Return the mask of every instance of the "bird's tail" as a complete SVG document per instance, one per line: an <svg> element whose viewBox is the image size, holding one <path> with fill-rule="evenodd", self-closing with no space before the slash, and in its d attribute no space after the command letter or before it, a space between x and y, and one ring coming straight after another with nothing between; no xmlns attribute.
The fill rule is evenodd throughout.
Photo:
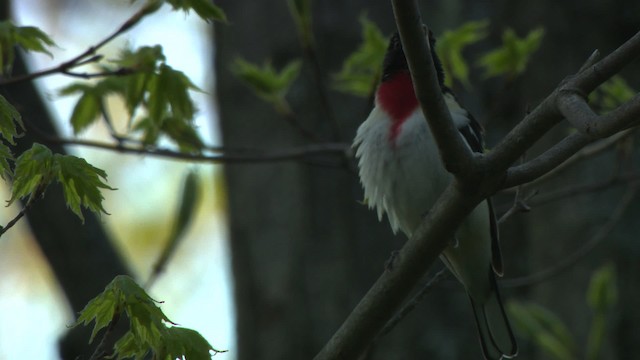
<svg viewBox="0 0 640 360"><path fill-rule="evenodd" d="M480 340L484 355L487 360L498 360L504 358L512 358L516 356L518 351L517 344L503 306L498 290L494 273L490 269L490 276L492 284L492 290L488 298L482 302L476 301L470 297L479 334Z"/></svg>

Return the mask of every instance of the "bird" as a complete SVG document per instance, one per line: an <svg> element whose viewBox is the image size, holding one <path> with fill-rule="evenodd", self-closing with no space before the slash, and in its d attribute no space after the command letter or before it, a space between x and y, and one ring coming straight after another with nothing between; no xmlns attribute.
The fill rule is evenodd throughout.
<svg viewBox="0 0 640 360"><path fill-rule="evenodd" d="M399 229L409 238L452 179L442 163L436 143L426 121L415 93L411 76L398 32L391 36L383 63L381 80L376 90L374 105L368 117L359 127L353 142L360 181L364 190L365 201L369 208L376 209L380 221L385 213L395 235ZM503 265L498 240L498 226L490 198L478 205L462 223L440 257L446 266L463 285L470 299L484 357L489 360L515 357L519 350L501 299L495 276L503 276ZM425 34L429 42L433 61L442 94L453 121L464 141L472 152L483 153L482 127L460 103L452 91L444 82L445 76L442 65L435 51L435 36L429 31Z"/></svg>

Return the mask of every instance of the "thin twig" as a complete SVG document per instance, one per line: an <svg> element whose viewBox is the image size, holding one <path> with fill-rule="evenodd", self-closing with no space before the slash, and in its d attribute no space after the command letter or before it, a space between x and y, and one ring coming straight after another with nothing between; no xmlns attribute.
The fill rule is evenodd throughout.
<svg viewBox="0 0 640 360"><path fill-rule="evenodd" d="M598 182L570 186L546 193L542 193L535 198L535 200L530 201L529 205L534 206L538 206L553 202L584 194L591 193L607 189L614 186L631 182L637 182L640 178L640 172L632 172L630 173L620 174Z"/></svg>
<svg viewBox="0 0 640 360"><path fill-rule="evenodd" d="M528 212L531 210L531 206L528 203L532 198L538 194L537 190L532 192L526 196L522 197L522 186L518 186L512 205L497 221L498 224L502 224L512 216L517 213Z"/></svg>
<svg viewBox="0 0 640 360"><path fill-rule="evenodd" d="M234 149L228 149L226 153L218 155L208 155L193 153L185 153L165 148L133 147L104 142L85 140L61 138L47 137L46 142L55 144L66 145L83 146L107 150L116 152L146 155L181 160L187 160L196 162L215 163L253 163L272 162L291 161L304 159L315 156L335 154L341 156L346 153L350 153L350 144L338 143L313 144L285 149L277 150L264 150L254 149L253 151L246 149L235 152Z"/></svg>
<svg viewBox="0 0 640 360"><path fill-rule="evenodd" d="M583 148L565 161L548 172L527 184L530 186L545 181L561 172L576 163L585 159L588 159L605 151L616 145L628 137L634 134L636 129L632 128L620 132L611 136L611 137L597 141Z"/></svg>
<svg viewBox="0 0 640 360"><path fill-rule="evenodd" d="M513 287L524 286L539 283L555 276L568 269L582 259L598 245L605 240L621 219L635 198L638 190L638 184L631 184L619 202L608 221L596 232L592 238L575 251L567 256L561 261L546 269L531 275L527 276L510 279L506 279L501 282L502 286Z"/></svg>
<svg viewBox="0 0 640 360"><path fill-rule="evenodd" d="M93 73L82 73L66 70L60 71L64 74L73 77L81 78L85 79L89 79L101 77L116 76L123 76L130 75L136 73L136 70L129 68L120 68L115 70L109 71L104 71Z"/></svg>
<svg viewBox="0 0 640 360"><path fill-rule="evenodd" d="M58 73L65 73L72 76L78 76L77 73L70 72L71 69L90 63L98 62L103 58L102 55L97 55L96 52L114 39L128 30L140 21L144 16L148 15L151 4L147 4L126 21L114 32L96 44L86 49L85 51L69 60L65 61L54 67L6 79L0 80L0 86L4 86L21 82L30 81L42 77ZM84 75L79 75L83 78ZM87 76L91 76L89 73Z"/></svg>
<svg viewBox="0 0 640 360"><path fill-rule="evenodd" d="M379 333L369 345L367 349L359 359L368 359L378 342L394 328L396 327L398 323L404 319L417 305L421 303L425 296L440 282L448 277L450 273L446 268L442 268L428 280L426 284L420 288L414 297L409 301L398 311L394 317L389 320Z"/></svg>
<svg viewBox="0 0 640 360"><path fill-rule="evenodd" d="M26 213L26 212L32 205L35 201L36 198L40 198L43 190L36 190L29 198L27 202L15 217L7 223L4 227L0 227L0 237L16 224Z"/></svg>
<svg viewBox="0 0 640 360"><path fill-rule="evenodd" d="M317 53L313 44L308 44L303 48L305 49L304 53L312 64L313 74L315 81L321 107L322 107L327 118L332 127L334 140L341 141L344 139L341 127L336 117L328 97L328 93L323 71Z"/></svg>

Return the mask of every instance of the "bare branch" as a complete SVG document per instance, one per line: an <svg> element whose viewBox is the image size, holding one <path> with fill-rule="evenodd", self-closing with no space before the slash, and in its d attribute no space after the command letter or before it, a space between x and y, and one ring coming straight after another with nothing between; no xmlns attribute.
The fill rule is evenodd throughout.
<svg viewBox="0 0 640 360"><path fill-rule="evenodd" d="M636 197L638 188L638 184L631 184L628 188L609 219L594 235L591 239L590 239L574 252L570 254L552 266L540 272L527 276L518 278L501 280L501 285L511 287L523 286L538 283L553 277L570 268L592 251L595 247L607 238L611 232L622 218L626 211L633 202Z"/></svg>
<svg viewBox="0 0 640 360"><path fill-rule="evenodd" d="M447 106L444 101L434 66L429 46L416 1L398 0L393 0L392 3L400 37L410 70L416 95L419 101L431 131L436 142L445 168L454 175L473 174L476 170L473 153L465 144L452 120Z"/></svg>
<svg viewBox="0 0 640 360"><path fill-rule="evenodd" d="M586 146L550 171L532 181L527 183L528 187L542 182L558 174L577 162L588 159L605 151L618 144L634 133L636 129L628 129L613 135L609 138L603 139ZM516 171L515 167L509 170L512 171Z"/></svg>
<svg viewBox="0 0 640 360"><path fill-rule="evenodd" d="M381 338L393 330L410 312L414 310L416 306L420 304L426 295L441 281L447 278L451 274L446 268L442 268L434 275L427 282L414 296L414 297L403 306L393 318L389 320L385 326L371 343L367 349L361 357L361 359L367 359L370 355L374 348Z"/></svg>
<svg viewBox="0 0 640 360"><path fill-rule="evenodd" d="M255 149L251 149L215 148L223 154L216 155L208 155L192 153L186 153L164 148L150 147L135 147L118 144L86 140L59 138L47 137L46 142L64 145L72 145L83 146L124 153L147 155L179 160L187 160L195 162L214 163L257 163L291 161L303 160L315 156L334 154L341 157L350 155L352 145L344 143L334 143L314 144L277 150Z"/></svg>
<svg viewBox="0 0 640 360"><path fill-rule="evenodd" d="M565 81L520 123L481 161L489 172L500 171L513 162L536 141L562 119L564 115L570 117L575 125L580 126L583 132L569 136L544 154L533 160L534 164L524 164L509 170L502 187L511 187L533 179L544 174L567 159L574 153L597 138L609 136L617 132L628 128L638 122L640 115L640 94L636 96L621 106L602 116L596 116L586 103L584 99L589 92L619 71L640 54L640 32L603 59ZM588 65L596 57L592 55L587 62ZM585 122L578 119L585 116Z"/></svg>
<svg viewBox="0 0 640 360"><path fill-rule="evenodd" d="M395 257L393 268L384 272L321 351L316 355L315 360L341 359L355 359L365 350L370 342L380 331L391 317L395 314L396 310L409 295L422 276L445 248L461 222L484 198L471 194L461 194L458 183L452 183L439 198L412 236Z"/></svg>

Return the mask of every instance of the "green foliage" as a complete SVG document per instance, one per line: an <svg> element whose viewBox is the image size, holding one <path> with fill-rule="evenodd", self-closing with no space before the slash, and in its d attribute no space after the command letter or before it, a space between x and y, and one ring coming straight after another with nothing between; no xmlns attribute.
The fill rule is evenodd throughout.
<svg viewBox="0 0 640 360"><path fill-rule="evenodd" d="M106 212L102 205L103 198L100 189L106 189L115 190L102 182L108 177L104 171L87 163L84 159L69 155L54 154L46 147L36 143L16 159L14 180L12 186L12 196L8 203L9 205L17 199L42 195L49 184L55 180L61 184L67 205L80 219L84 221L81 207L86 208L96 213Z"/></svg>
<svg viewBox="0 0 640 360"><path fill-rule="evenodd" d="M530 339L547 353L550 358L561 360L570 360L576 358L575 353L576 346L572 337L565 325L552 313L539 305L533 304L523 304L512 302L507 305L507 310L514 323L514 327L524 336Z"/></svg>
<svg viewBox="0 0 640 360"><path fill-rule="evenodd" d="M180 204L177 210L172 230L166 243L154 267L150 282L152 282L163 269L170 257L172 256L181 240L184 238L184 234L192 220L198 204L199 194L199 179L198 174L194 171L189 171L185 178L180 199Z"/></svg>
<svg viewBox="0 0 640 360"><path fill-rule="evenodd" d="M71 121L75 133L78 134L101 118L101 114L105 111L103 104L106 97L110 95L118 95L124 99L133 129L141 133L145 144L152 145L156 143L161 135L165 135L176 143L183 152L199 152L204 145L194 126L193 121L197 110L190 96L190 91L201 91L183 72L174 69L165 63L165 58L159 45L152 47L142 47L136 50L126 49L121 52L119 57L111 62L117 67L132 70L132 75L105 78L95 83L78 82L61 89L60 95L80 94L80 98L73 111ZM142 117L135 118L137 113L144 113ZM106 71L112 69L105 67Z"/></svg>
<svg viewBox="0 0 640 360"><path fill-rule="evenodd" d="M59 92L60 95L65 96L79 94L81 95L73 110L70 121L76 135L80 133L99 120L103 110L103 99L110 94L116 93L120 82L115 78L106 78L94 84L82 82L77 82L63 88Z"/></svg>
<svg viewBox="0 0 640 360"><path fill-rule="evenodd" d="M599 359L602 346L606 333L607 315L617 303L618 294L617 290L615 269L612 264L606 264L599 268L592 276L587 294L587 301L594 314L590 330L587 351L587 359L594 359Z"/></svg>
<svg viewBox="0 0 640 360"><path fill-rule="evenodd" d="M513 322L515 328L521 336L529 339L544 350L550 358L562 360L578 359L578 353L575 341L564 324L560 321L556 315L541 306L534 304L525 304L512 302L507 305L507 309ZM589 337L586 347L586 358L593 360L600 358L601 350L606 334L607 317L617 303L617 289L615 279L615 269L613 265L606 264L593 273L587 295L587 301L593 312Z"/></svg>
<svg viewBox="0 0 640 360"><path fill-rule="evenodd" d="M182 192L180 200L180 205L177 214L176 219L172 233L172 238L177 238L182 236L192 220L198 203L199 195L199 178L197 172L193 171L189 171L184 181Z"/></svg>
<svg viewBox="0 0 640 360"><path fill-rule="evenodd" d="M479 59L478 64L485 68L485 77L491 77L504 75L510 78L517 76L525 70L528 62L532 54L538 49L544 34L542 27L532 31L524 38L519 38L512 29L507 29L503 34L502 39L503 43L501 47L486 54Z"/></svg>
<svg viewBox="0 0 640 360"><path fill-rule="evenodd" d="M311 0L288 0L289 9L293 18L297 25L301 40L304 47L310 47L313 43L313 34L311 25L312 23Z"/></svg>
<svg viewBox="0 0 640 360"><path fill-rule="evenodd" d="M213 21L217 21L225 23L227 22L226 14L224 12L221 8L213 4L213 0L148 0L147 2L148 12L153 12L162 4L166 2L171 5L174 10L181 10L187 13L193 9L199 17L207 22ZM131 0L132 3L137 0Z"/></svg>
<svg viewBox="0 0 640 360"><path fill-rule="evenodd" d="M610 111L616 108L623 103L631 99L637 92L629 86L625 79L618 75L615 75L600 86L595 92L593 101L598 107L604 111Z"/></svg>
<svg viewBox="0 0 640 360"><path fill-rule="evenodd" d="M358 96L371 96L381 72L381 67L384 57L388 40L382 33L375 23L371 22L365 15L361 15L360 20L362 28L362 42L358 48L344 61L341 71L334 76L334 87L340 91Z"/></svg>
<svg viewBox="0 0 640 360"><path fill-rule="evenodd" d="M16 124L24 130L24 125L20 113L6 100L7 99L0 94L0 133L5 140L14 146L15 144L14 138L18 136Z"/></svg>
<svg viewBox="0 0 640 360"><path fill-rule="evenodd" d="M592 276L587 295L588 304L594 312L607 313L617 302L617 289L615 281L615 267L611 264L607 264L598 269Z"/></svg>
<svg viewBox="0 0 640 360"><path fill-rule="evenodd" d="M157 305L157 301L153 300L133 279L127 276L122 275L116 277L105 289L102 293L90 301L82 311L74 326L82 324L86 326L95 321L90 342L100 330L113 325L119 320L124 312L129 320L130 330L116 343L114 358L119 359L131 358L144 359L146 354L151 351L154 355L154 359L171 360L184 357L190 360L211 359L211 352L216 353L221 351L215 349L197 332L189 329L167 326L167 323L174 325Z"/></svg>
<svg viewBox="0 0 640 360"><path fill-rule="evenodd" d="M179 9L185 11L193 10L204 20L208 22L213 21L227 22L226 14L224 12L221 8L213 4L212 0L167 0L168 3L172 5L175 10Z"/></svg>
<svg viewBox="0 0 640 360"><path fill-rule="evenodd" d="M20 113L0 94L0 134L6 141L12 145L15 145L15 138L19 136L17 126L18 126L24 130L24 126ZM13 161L13 157L9 148L2 142L0 142L0 177L4 180L8 179L13 174L9 161Z"/></svg>
<svg viewBox="0 0 640 360"><path fill-rule="evenodd" d="M52 39L45 33L36 27L26 26L22 27L16 26L10 21L0 21L0 72L7 75L11 71L15 57L15 47L18 46L29 52L38 52L53 56L47 48L55 45Z"/></svg>
<svg viewBox="0 0 640 360"><path fill-rule="evenodd" d="M13 160L13 156L10 150L4 143L0 142L0 176L3 180L7 180L13 173L13 172L10 166L9 161Z"/></svg>
<svg viewBox="0 0 640 360"><path fill-rule="evenodd" d="M462 55L463 50L469 45L475 44L486 37L489 20L481 20L479 21L471 21L464 24L456 29L444 31L436 43L436 50L443 64L444 69L448 76L445 78L445 85L451 87L454 79L459 81L466 87L470 86L468 76L469 72L469 68Z"/></svg>
<svg viewBox="0 0 640 360"><path fill-rule="evenodd" d="M232 72L250 88L256 95L273 104L279 109L286 106L285 96L293 83L297 78L299 74L302 63L298 60L291 61L278 73L268 61L261 67L246 61L241 58L237 58L232 66Z"/></svg>

